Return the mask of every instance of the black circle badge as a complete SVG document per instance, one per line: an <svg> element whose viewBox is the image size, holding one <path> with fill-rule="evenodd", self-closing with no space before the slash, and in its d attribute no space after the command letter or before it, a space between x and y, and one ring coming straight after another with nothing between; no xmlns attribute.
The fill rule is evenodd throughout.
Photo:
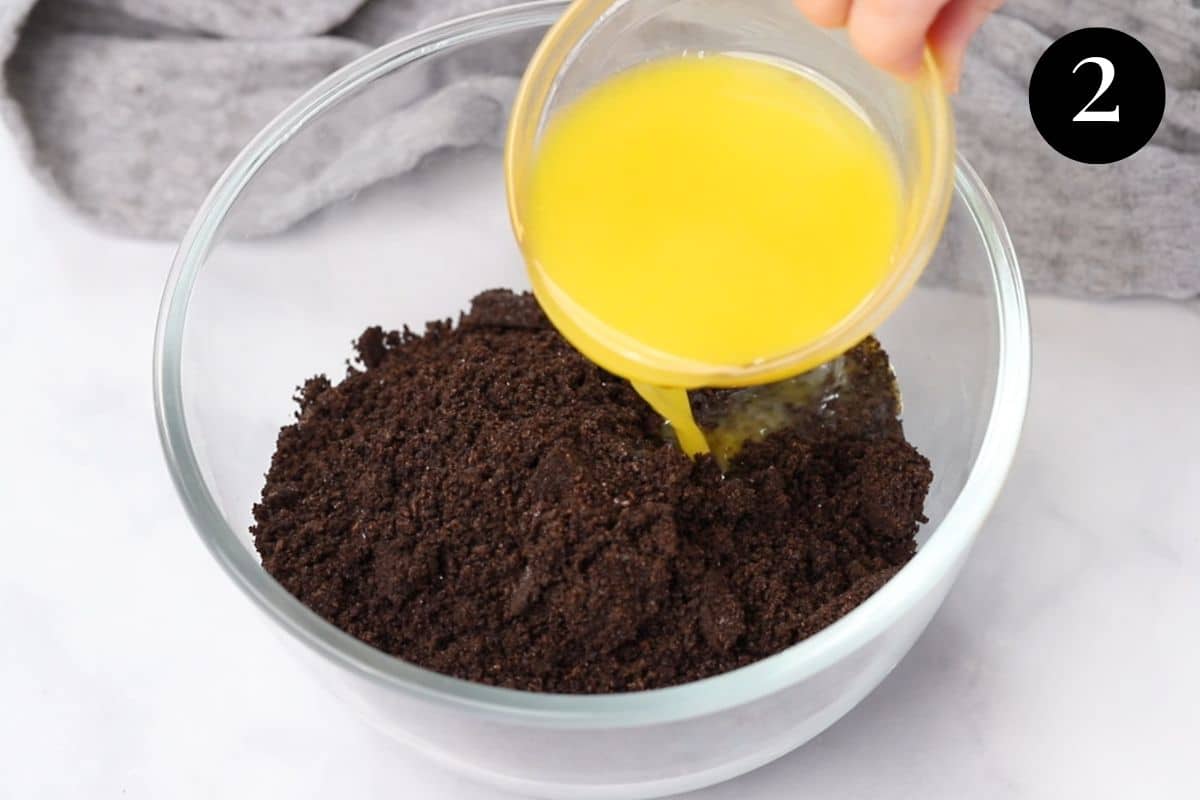
<svg viewBox="0 0 1200 800"><path fill-rule="evenodd" d="M1134 154L1149 142L1161 122L1165 108L1165 86L1161 69L1150 51L1135 38L1118 30L1106 28L1085 28L1067 34L1051 44L1036 64L1030 80L1029 101L1033 120L1041 136L1059 153L1076 161L1092 164L1113 163Z"/></svg>

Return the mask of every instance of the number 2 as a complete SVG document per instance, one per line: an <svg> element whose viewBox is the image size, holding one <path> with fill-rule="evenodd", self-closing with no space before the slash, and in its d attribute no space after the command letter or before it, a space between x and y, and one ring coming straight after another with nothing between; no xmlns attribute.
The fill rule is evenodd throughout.
<svg viewBox="0 0 1200 800"><path fill-rule="evenodd" d="M1115 67L1109 59L1101 57L1090 57L1084 59L1077 64L1073 70L1073 74L1077 73L1078 69L1087 63L1095 64L1101 69L1101 82L1098 91L1082 110L1073 117L1072 122L1120 122L1120 107L1118 103L1112 110L1100 111L1090 110L1092 105L1096 103L1111 86L1115 77Z"/></svg>

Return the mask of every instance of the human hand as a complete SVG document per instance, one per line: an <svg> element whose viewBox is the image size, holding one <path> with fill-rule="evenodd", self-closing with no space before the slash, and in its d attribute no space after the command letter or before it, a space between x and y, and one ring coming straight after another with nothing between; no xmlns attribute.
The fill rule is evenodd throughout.
<svg viewBox="0 0 1200 800"><path fill-rule="evenodd" d="M852 43L866 59L877 66L904 77L914 76L919 70L925 43L933 50L949 91L957 90L963 59L968 42L990 14L1002 5L1003 0L794 0L795 5L815 24L825 27L847 27Z"/></svg>

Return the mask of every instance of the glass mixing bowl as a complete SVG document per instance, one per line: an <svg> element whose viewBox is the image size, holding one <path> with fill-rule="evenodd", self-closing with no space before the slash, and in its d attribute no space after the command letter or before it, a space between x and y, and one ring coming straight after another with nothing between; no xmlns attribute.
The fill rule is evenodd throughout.
<svg viewBox="0 0 1200 800"><path fill-rule="evenodd" d="M854 50L845 31L821 29L810 22L787 0L576 0L547 34L532 59L516 98L506 154L508 204L518 241L524 244L526 195L530 172L548 122L579 96L616 73L650 60L682 55L735 54L774 64L806 76L827 89L870 124L893 158L900 181L902 210L894 256L884 280L836 325L820 337L785 354L749 363L704 363L628 345L627 337L584 313L570 310L580 298L570 298L529 252L525 252L535 291L552 320L570 320L563 332L587 353L619 353L627 377L665 386L742 386L780 379L830 360L876 329L906 297L928 263L941 235L953 192L954 154L953 121L937 67L929 51L916 78L904 82L870 64ZM797 191L820 191L824 187L797 187Z"/></svg>
<svg viewBox="0 0 1200 800"><path fill-rule="evenodd" d="M199 535L233 581L269 617L318 679L380 729L466 775L529 795L607 798L660 796L716 783L775 759L821 732L862 700L903 657L943 601L1000 489L1016 447L1028 395L1030 360L1028 320L1017 264L1000 215L975 173L960 159L946 232L918 287L878 331L895 364L903 394L908 437L931 459L936 474L916 557L871 598L830 628L772 657L730 673L674 688L603 696L545 695L494 688L441 676L377 651L320 620L262 570L247 529L279 427L291 421L293 388L316 371L340 376L353 338L369 323L395 327L453 315L480 289L498 286L527 287L526 272L507 219L501 151L494 145L447 151L427 160L412 174L343 196L284 235L246 243L233 234L258 218L288 182L346 162L362 144L352 134L405 109L434 76L452 80L497 67L496 53L528 52L566 4L544 2L511 7L442 25L379 49L328 78L280 115L239 155L204 203L178 252L163 296L155 350L156 414L169 468Z"/></svg>

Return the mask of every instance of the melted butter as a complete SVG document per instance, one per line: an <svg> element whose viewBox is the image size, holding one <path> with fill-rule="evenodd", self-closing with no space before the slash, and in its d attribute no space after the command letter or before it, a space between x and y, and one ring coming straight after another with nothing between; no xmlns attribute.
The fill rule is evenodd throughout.
<svg viewBox="0 0 1200 800"><path fill-rule="evenodd" d="M707 435L712 454L723 470L727 470L730 462L746 443L761 440L772 433L791 428L803 419L811 417L812 412L823 415L842 390L845 373L843 358L838 358L810 371L776 383L736 390L731 395L728 408Z"/></svg>
<svg viewBox="0 0 1200 800"><path fill-rule="evenodd" d="M854 109L809 77L762 61L727 55L664 58L620 72L590 89L549 121L531 170L523 207L524 225L518 229L535 293L552 322L581 352L609 371L632 380L640 395L669 421L686 453L736 453L742 441L788 425L788 406L810 402L812 376L747 391L726 424L707 434L694 421L687 393L689 369L669 365L700 365L697 376L717 366L727 372L787 355L822 339L872 296L888 275L900 232L902 188L899 171L883 139Z"/></svg>
<svg viewBox="0 0 1200 800"><path fill-rule="evenodd" d="M709 453L711 448L705 434L694 420L687 391L683 389L661 387L634 381L631 385L646 402L666 420L665 424L670 427L682 450L690 456Z"/></svg>
<svg viewBox="0 0 1200 800"><path fill-rule="evenodd" d="M690 444L698 434L707 447L702 452L709 452L723 471L727 471L731 463L746 444L759 441L776 432L820 424L834 417L839 402L851 402L857 399L877 400L878 385L864 385L858 368L846 357L842 356L796 376L774 383L720 392L717 410L704 416L706 424L702 429L690 416L664 414L663 436L677 442L682 450L694 455ZM683 435L670 419L682 419L693 424L697 430ZM898 411L900 398L898 386L893 372L890 390ZM677 389L686 402L686 393Z"/></svg>

